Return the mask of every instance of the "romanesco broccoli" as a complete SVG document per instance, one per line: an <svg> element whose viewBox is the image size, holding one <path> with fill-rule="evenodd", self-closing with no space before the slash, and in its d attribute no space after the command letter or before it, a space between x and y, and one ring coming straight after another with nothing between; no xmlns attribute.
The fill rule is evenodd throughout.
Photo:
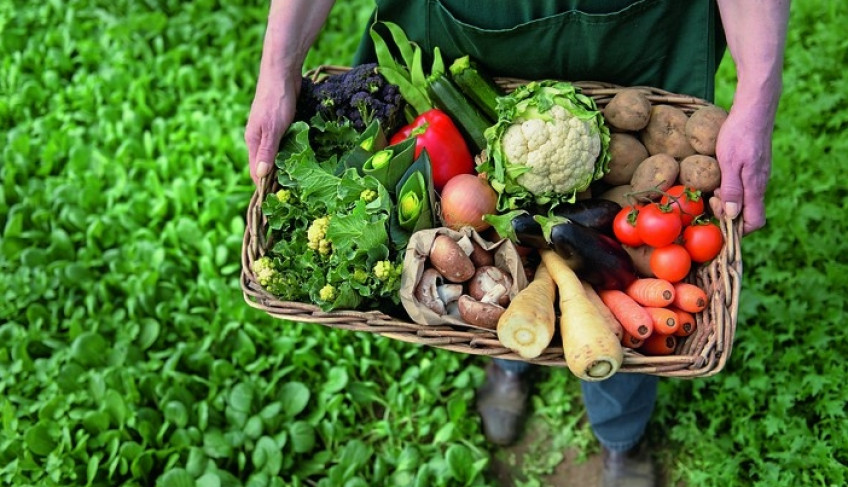
<svg viewBox="0 0 848 487"><path fill-rule="evenodd" d="M275 266L273 260L267 256L262 256L253 263L252 268L258 283L269 292L275 295L281 295L284 291L285 280L283 276Z"/></svg>
<svg viewBox="0 0 848 487"><path fill-rule="evenodd" d="M307 246L312 250L318 251L319 254L326 256L330 254L332 250L331 242L326 237L327 231L329 226L330 218L329 216L325 216L316 219L312 222L307 230Z"/></svg>
<svg viewBox="0 0 848 487"><path fill-rule="evenodd" d="M324 301L329 302L333 301L336 297L337 293L336 289L332 284L327 284L321 288L319 292L319 298Z"/></svg>
<svg viewBox="0 0 848 487"><path fill-rule="evenodd" d="M376 190L370 189L364 189L360 194L360 199L364 200L367 204L373 201L377 198L378 194Z"/></svg>
<svg viewBox="0 0 848 487"><path fill-rule="evenodd" d="M394 265L391 261L385 260L383 261L378 261L373 268L373 272L376 278L381 281L387 281L394 278L399 277L402 268L398 265Z"/></svg>
<svg viewBox="0 0 848 487"><path fill-rule="evenodd" d="M291 190L285 189L281 189L275 193L277 200L281 203L291 203L295 200Z"/></svg>

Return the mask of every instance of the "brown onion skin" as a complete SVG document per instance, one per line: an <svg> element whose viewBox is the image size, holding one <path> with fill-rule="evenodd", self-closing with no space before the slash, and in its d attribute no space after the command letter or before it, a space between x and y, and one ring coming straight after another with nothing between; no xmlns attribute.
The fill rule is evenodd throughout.
<svg viewBox="0 0 848 487"><path fill-rule="evenodd" d="M488 229L491 225L482 218L486 214L496 213L497 195L495 191L483 177L472 174L460 174L450 179L440 193L441 205L441 217L443 225L454 230L459 230L464 227L469 226L480 232Z"/></svg>

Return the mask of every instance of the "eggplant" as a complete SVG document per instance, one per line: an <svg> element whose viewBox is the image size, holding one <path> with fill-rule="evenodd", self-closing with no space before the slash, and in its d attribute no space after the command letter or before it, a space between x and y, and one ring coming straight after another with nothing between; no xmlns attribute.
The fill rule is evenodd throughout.
<svg viewBox="0 0 848 487"><path fill-rule="evenodd" d="M618 241L599 230L565 217L554 215L547 217L532 214L525 210L514 210L501 215L485 215L484 220L490 223L499 235L510 240L517 245L539 249L552 249L563 258L581 279L601 289L623 289L636 279L635 267L630 257Z"/></svg>
<svg viewBox="0 0 848 487"><path fill-rule="evenodd" d="M553 215L566 218L581 225L598 230L607 235L612 236L612 225L616 216L622 208L618 203L608 200L598 198L581 200L568 204L561 204L554 207L550 213ZM538 212L538 214L544 214L544 212Z"/></svg>
<svg viewBox="0 0 848 487"><path fill-rule="evenodd" d="M491 224L499 235L510 240L517 245L539 249L549 248L548 243L543 234L541 225L534 218L534 213L524 210L514 210L501 215L485 215L484 220ZM551 210L551 215L568 219L579 224L598 230L608 236L612 236L612 224L621 207L618 203L601 199L587 199L568 204L558 205ZM537 214L544 214L540 209Z"/></svg>
<svg viewBox="0 0 848 487"><path fill-rule="evenodd" d="M538 249L544 249L549 247L548 243L543 234L541 225L534 219L534 215L525 210L514 210L507 213L499 215L484 215L483 220L491 224L500 237L509 239L516 245Z"/></svg>
<svg viewBox="0 0 848 487"><path fill-rule="evenodd" d="M535 219L540 225L546 240L552 249L565 260L579 278L600 289L624 289L637 278L633 262L619 242L596 229L575 222L569 219L555 216L545 217L537 215Z"/></svg>

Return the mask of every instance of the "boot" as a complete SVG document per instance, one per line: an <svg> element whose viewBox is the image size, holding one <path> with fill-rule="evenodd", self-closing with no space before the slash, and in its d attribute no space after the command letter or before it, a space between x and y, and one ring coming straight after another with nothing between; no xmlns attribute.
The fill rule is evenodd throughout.
<svg viewBox="0 0 848 487"><path fill-rule="evenodd" d="M603 487L655 487L655 468L651 457L641 448L637 447L624 452L611 451L605 448L603 450Z"/></svg>
<svg viewBox="0 0 848 487"><path fill-rule="evenodd" d="M504 371L493 362L487 366L485 383L478 389L476 405L482 420L485 435L490 442L503 446L507 446L515 442L519 437L525 418L530 386L523 374Z"/></svg>

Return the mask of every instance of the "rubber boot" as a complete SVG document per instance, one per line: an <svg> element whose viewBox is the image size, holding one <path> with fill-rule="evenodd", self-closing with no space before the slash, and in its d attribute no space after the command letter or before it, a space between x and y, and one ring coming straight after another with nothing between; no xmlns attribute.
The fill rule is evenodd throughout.
<svg viewBox="0 0 848 487"><path fill-rule="evenodd" d="M514 443L519 437L524 424L530 387L525 374L505 371L492 362L486 367L486 381L477 391L477 397L476 406L482 420L484 433L488 440L496 445L507 446Z"/></svg>

